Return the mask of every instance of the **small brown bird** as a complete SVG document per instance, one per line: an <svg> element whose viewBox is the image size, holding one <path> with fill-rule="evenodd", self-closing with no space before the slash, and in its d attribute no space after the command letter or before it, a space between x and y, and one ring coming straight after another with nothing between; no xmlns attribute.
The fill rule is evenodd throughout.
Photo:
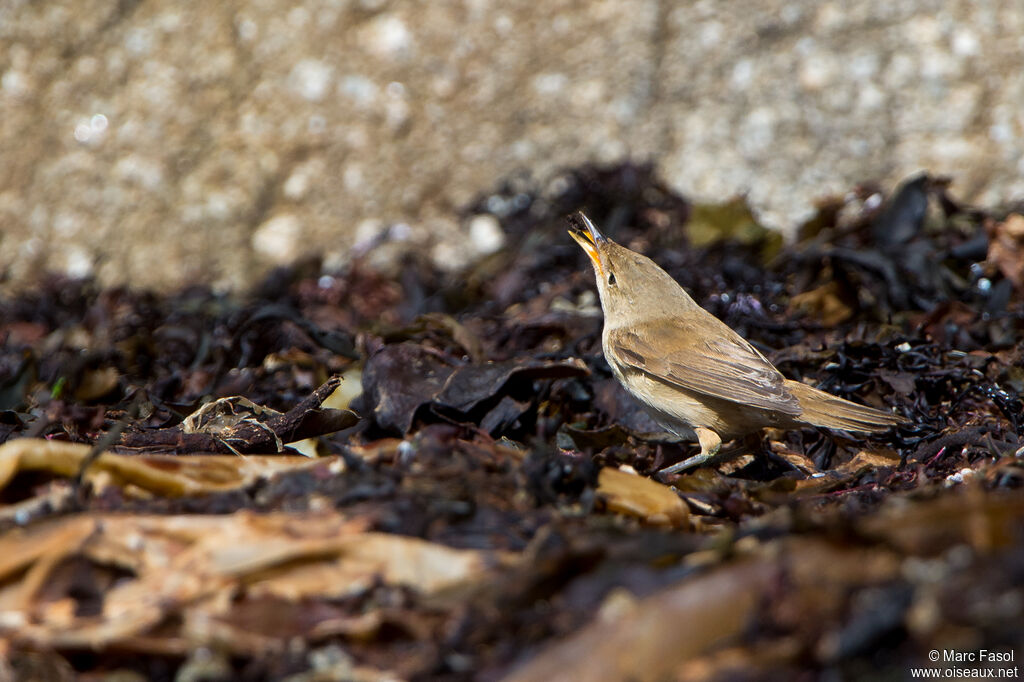
<svg viewBox="0 0 1024 682"><path fill-rule="evenodd" d="M702 452L661 472L674 473L704 463L718 452L722 442L750 434L764 427L793 428L813 426L873 433L907 421L903 417L847 401L799 382L786 379L759 351L724 323L700 307L672 277L651 260L604 237L582 212L570 233L592 260L604 317L602 344L604 355L617 379L663 427L680 437L698 439Z"/></svg>

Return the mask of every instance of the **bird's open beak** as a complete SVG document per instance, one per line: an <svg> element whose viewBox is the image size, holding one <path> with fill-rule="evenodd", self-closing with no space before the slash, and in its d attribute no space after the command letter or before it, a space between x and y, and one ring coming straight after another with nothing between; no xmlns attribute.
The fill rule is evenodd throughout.
<svg viewBox="0 0 1024 682"><path fill-rule="evenodd" d="M588 218L582 212L578 213L570 217L572 227L569 231L570 236L580 245L590 258L599 272L603 273L602 260L597 245L604 242L605 238Z"/></svg>

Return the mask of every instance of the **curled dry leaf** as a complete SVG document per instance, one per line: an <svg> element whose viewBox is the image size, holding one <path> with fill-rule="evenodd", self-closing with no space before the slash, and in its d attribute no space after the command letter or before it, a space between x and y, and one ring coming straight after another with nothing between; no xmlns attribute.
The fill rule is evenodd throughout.
<svg viewBox="0 0 1024 682"><path fill-rule="evenodd" d="M336 391L342 381L341 377L333 377L287 412L283 413L258 405L247 399L237 396L221 399L205 405L185 419L182 424L166 428L125 432L118 445L151 451L195 452L204 453L262 454L282 452L284 444L332 433L351 427L358 422L359 416L350 410L323 408L322 404Z"/></svg>
<svg viewBox="0 0 1024 682"><path fill-rule="evenodd" d="M290 637L307 637L326 621L336 621L343 615L329 608L294 623L304 631L280 633L277 623L263 621L240 623L231 619L232 604L243 598L251 605L263 598L293 603L306 599L333 599L353 595L380 584L410 589L423 596L438 597L455 588L469 588L490 574L490 569L509 560L506 554L451 548L415 538L365 531L366 521L331 512L316 514L271 513L263 516L241 511L230 516L166 516L86 514L61 518L10 532L0 539L0 634L19 644L48 647L120 648L163 653L185 653L189 641L207 641L220 630L231 631L220 643L233 653L260 654L249 645L265 645L269 639L282 649ZM100 597L102 601L93 614L82 608L76 586L114 568L122 574ZM56 569L72 558L81 561L75 580L61 581Z"/></svg>
<svg viewBox="0 0 1024 682"><path fill-rule="evenodd" d="M795 483L795 492L799 495L814 495L837 489L854 481L865 472L875 470L881 470L886 467L897 467L901 461L899 457L894 451L883 449L873 451L861 450L850 460L832 469L818 473L813 476Z"/></svg>
<svg viewBox="0 0 1024 682"><path fill-rule="evenodd" d="M111 484L124 487L130 492L132 486L152 494L173 497L222 491L238 488L278 472L310 466L318 461L296 456L240 457L229 455L199 455L185 458L166 455L138 455L130 456L103 452L91 463L86 472L86 480L98 485ZM75 477L92 449L88 445L26 438L10 441L0 446L0 490L5 489L17 473L23 471L45 471L60 476Z"/></svg>
<svg viewBox="0 0 1024 682"><path fill-rule="evenodd" d="M597 493L604 501L609 510L638 517L650 523L677 526L685 524L688 518L688 510L685 504L672 489L651 479L612 468L604 468L599 473Z"/></svg>
<svg viewBox="0 0 1024 682"><path fill-rule="evenodd" d="M254 403L250 400L240 396L234 396L216 400L205 404L188 416L182 422L182 430L186 433L208 433L220 436L229 434L239 423L282 416L280 412Z"/></svg>
<svg viewBox="0 0 1024 682"><path fill-rule="evenodd" d="M803 454L792 450L783 443L779 441L771 441L770 446L773 453L801 472L808 475L818 473L818 468L810 458Z"/></svg>
<svg viewBox="0 0 1024 682"><path fill-rule="evenodd" d="M215 400L205 404L184 419L181 425L182 431L187 434L203 433L211 435L223 442L228 448L232 448L230 441L239 437L235 435L241 425L247 424L259 430L264 430L274 442L277 452L283 451L283 444L279 436L265 424L265 421L281 417L282 413L264 406L258 405L240 395Z"/></svg>

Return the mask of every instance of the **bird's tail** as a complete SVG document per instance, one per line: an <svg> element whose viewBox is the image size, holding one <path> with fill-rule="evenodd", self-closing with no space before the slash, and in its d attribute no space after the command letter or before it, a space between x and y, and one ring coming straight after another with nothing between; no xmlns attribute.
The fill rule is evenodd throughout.
<svg viewBox="0 0 1024 682"><path fill-rule="evenodd" d="M815 426L858 432L869 432L882 431L892 426L908 422L904 417L857 404L843 399L796 381L786 380L786 387L798 400L803 412L796 418L800 422Z"/></svg>

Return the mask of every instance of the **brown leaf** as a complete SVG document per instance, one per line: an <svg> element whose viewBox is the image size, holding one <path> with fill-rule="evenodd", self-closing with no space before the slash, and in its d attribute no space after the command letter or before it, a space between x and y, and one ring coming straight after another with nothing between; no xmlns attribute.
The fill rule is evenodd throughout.
<svg viewBox="0 0 1024 682"><path fill-rule="evenodd" d="M990 238L987 258L988 262L996 266L1005 277L1011 281L1018 290L1024 290L1024 215L1018 214L1011 214L1002 222L989 223L987 227Z"/></svg>
<svg viewBox="0 0 1024 682"><path fill-rule="evenodd" d="M203 406L179 425L167 428L127 432L122 435L119 445L125 447L182 453L211 453L260 454L282 452L285 443L328 434L351 427L358 422L359 416L352 411L321 408L321 404L335 392L341 382L341 377L333 377L286 413L282 414L238 396L218 400Z"/></svg>
<svg viewBox="0 0 1024 682"><path fill-rule="evenodd" d="M868 468L892 467L899 465L900 461L899 455L891 449L879 448L871 451L865 450L859 451L852 459L833 470L844 474L849 473L856 474Z"/></svg>
<svg viewBox="0 0 1024 682"><path fill-rule="evenodd" d="M812 315L821 321L825 326L833 327L849 319L855 311L842 300L842 290L837 281L833 280L815 289L792 296L791 304L794 309Z"/></svg>
<svg viewBox="0 0 1024 682"><path fill-rule="evenodd" d="M770 446L774 454L783 459L793 467L806 474L813 474L819 471L817 467L811 459L801 453L791 450L783 443L779 441L772 441Z"/></svg>
<svg viewBox="0 0 1024 682"><path fill-rule="evenodd" d="M86 472L86 479L99 487L114 485L126 488L131 494L133 488L157 495L172 497L221 491L242 487L278 472L311 466L318 462L304 457L286 456L241 458L233 455L201 455L186 458L166 455L123 455L105 452L95 458ZM0 490L6 487L19 471L46 471L59 476L75 477L92 449L88 445L40 439L22 438L0 445Z"/></svg>
<svg viewBox="0 0 1024 682"><path fill-rule="evenodd" d="M0 595L0 635L22 645L102 649L112 646L159 653L178 652L190 642L218 640L220 646L236 654L255 655L268 648L281 650L294 637L309 637L313 629L327 627L317 618L295 621L300 631L275 634L266 622L232 623L230 616L236 598L277 599L298 604L305 599L349 596L380 584L406 588L425 596L439 596L455 588L469 588L490 576L490 569L510 560L512 555L452 548L411 537L365 532L366 520L349 518L332 510L324 513L277 513L262 515L241 512L228 516L169 516L85 514L63 517L0 537L0 577L7 581ZM103 592L99 614L80 615L72 582L64 592L42 592L57 568L68 557L78 557L97 566L114 565L129 573ZM324 616L336 621L346 614L333 610Z"/></svg>
<svg viewBox="0 0 1024 682"><path fill-rule="evenodd" d="M861 450L850 460L832 469L818 473L806 479L795 482L795 493L801 496L807 496L820 494L841 488L860 477L867 469L898 466L900 462L899 455L891 450L880 448L873 451Z"/></svg>
<svg viewBox="0 0 1024 682"><path fill-rule="evenodd" d="M643 682L671 679L673 670L683 662L702 653L731 636L738 636L754 614L759 599L779 575L778 568L767 563L740 562L685 581L638 601L633 609L612 621L599 620L563 641L552 646L507 677L505 682L549 682L565 680L586 680L593 682L632 680Z"/></svg>
<svg viewBox="0 0 1024 682"><path fill-rule="evenodd" d="M597 493L603 500L610 511L636 516L650 523L664 525L680 526L686 523L688 516L688 508L676 493L667 486L642 476L606 467L599 472Z"/></svg>
<svg viewBox="0 0 1024 682"><path fill-rule="evenodd" d="M514 382L526 382L547 378L551 379L586 375L588 371L583 362L577 359L561 360L545 360L526 358L494 363L464 364L454 358L418 344L407 342L385 346L369 359L363 373L364 394L361 399L364 411L372 413L378 426L388 431L404 434L412 427L418 411L426 406L450 410L466 418L482 419L491 406L512 391ZM474 413L479 408L484 414Z"/></svg>

